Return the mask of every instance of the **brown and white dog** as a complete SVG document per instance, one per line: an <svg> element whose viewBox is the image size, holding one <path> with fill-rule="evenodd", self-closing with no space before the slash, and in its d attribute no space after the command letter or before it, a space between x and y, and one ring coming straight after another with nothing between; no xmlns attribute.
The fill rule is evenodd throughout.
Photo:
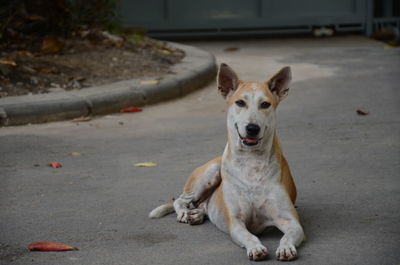
<svg viewBox="0 0 400 265"><path fill-rule="evenodd" d="M297 255L296 247L303 241L304 235L294 203L296 198L296 188L289 169L288 164L282 152L276 133L276 121L275 114L278 104L288 93L288 86L291 80L291 72L289 67L284 67L267 82L245 82L239 79L235 72L227 64L221 64L217 77L218 89L229 105L227 115L228 141L222 156L214 159L193 171L184 187L182 195L173 202L159 206L149 214L149 218L158 218L175 211L179 222L194 224L201 224L206 216L221 230L231 235L233 241L247 250L249 260L264 260L268 254L268 250L255 235L261 233L267 226L277 226L284 234L276 251L276 259L285 261L295 259Z"/></svg>

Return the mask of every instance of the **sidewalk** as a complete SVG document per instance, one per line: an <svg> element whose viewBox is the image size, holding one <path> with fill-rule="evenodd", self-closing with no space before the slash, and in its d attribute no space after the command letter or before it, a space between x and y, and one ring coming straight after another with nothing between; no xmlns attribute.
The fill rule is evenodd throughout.
<svg viewBox="0 0 400 265"><path fill-rule="evenodd" d="M171 73L160 79L159 84L141 84L142 79L135 79L122 81L97 87L86 88L82 90L34 95L0 98L0 126L6 126L39 123L61 120L67 120L83 116L104 114L116 112L124 108L132 106L138 107L159 102L168 100L185 95L193 91L202 87L215 77L216 69L214 55L191 46L174 43L169 44L185 51L186 55L181 62L171 67Z"/></svg>

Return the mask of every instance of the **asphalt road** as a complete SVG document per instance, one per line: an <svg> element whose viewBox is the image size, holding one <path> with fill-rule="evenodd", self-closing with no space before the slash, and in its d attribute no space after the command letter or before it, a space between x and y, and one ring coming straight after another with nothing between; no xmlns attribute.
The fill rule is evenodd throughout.
<svg viewBox="0 0 400 265"><path fill-rule="evenodd" d="M101 264L107 265L140 264L250 264L244 250L233 244L229 236L219 231L209 221L199 227L176 223L174 215L151 221L146 217L152 208L177 196L192 169L222 153L225 143L225 104L213 84L184 98L145 108L143 113L107 115L79 125L68 121L40 125L0 128L0 264L29 264ZM299 250L299 259L293 264L399 264L400 228L400 49L385 49L384 44L360 37L341 37L321 39L280 39L232 40L187 43L214 52L219 62L227 62L245 81L264 81L284 65L292 66L294 82L288 96L280 106L278 113L278 133L298 187L298 210L308 239ZM30 242L43 240L61 242L78 247L80 251L51 253L28 252L25 248ZM272 254L266 264L277 264L274 253L282 233L271 228L260 237ZM157 167L139 168L133 164L148 161L157 163ZM46 165L51 161L59 161L64 167L55 170ZM370 115L360 116L355 113L357 109L369 110ZM225 47L241 47L235 52L224 52ZM80 152L82 156L69 156L70 152Z"/></svg>

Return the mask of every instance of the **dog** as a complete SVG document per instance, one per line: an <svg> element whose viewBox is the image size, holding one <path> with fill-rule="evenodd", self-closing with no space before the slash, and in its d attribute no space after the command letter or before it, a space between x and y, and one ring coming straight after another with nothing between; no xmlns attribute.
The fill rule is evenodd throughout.
<svg viewBox="0 0 400 265"><path fill-rule="evenodd" d="M255 235L259 234L270 226L275 226L284 233L276 252L276 258L281 261L289 261L297 258L297 248L305 237L297 212L294 206L296 198L296 188L287 161L283 155L276 131L276 121L275 114L277 106L288 94L291 72L290 67L284 67L266 82L245 82L240 80L232 68L223 62L220 66L217 76L218 90L228 103L227 118L228 140L222 156L214 159L194 170L187 180L182 193L175 201L157 207L149 213L149 218L159 218L167 214L177 212L177 221L194 225L203 223L206 216L221 230L230 234L233 241L246 249L248 258L255 261L266 259L269 253L267 249Z"/></svg>

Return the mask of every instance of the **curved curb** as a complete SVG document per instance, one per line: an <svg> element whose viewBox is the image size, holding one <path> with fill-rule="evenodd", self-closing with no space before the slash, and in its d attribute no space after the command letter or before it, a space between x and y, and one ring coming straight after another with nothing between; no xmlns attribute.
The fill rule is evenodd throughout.
<svg viewBox="0 0 400 265"><path fill-rule="evenodd" d="M131 106L141 106L180 97L202 87L215 77L217 69L214 56L207 52L194 47L176 43L169 42L170 45L185 51L186 55L181 62L171 67L172 74L167 74L160 80L159 84L153 85L144 85L139 83L144 79L132 79L101 86L82 89L78 91L74 91L34 95L0 98L0 126L5 126L20 125L32 123L40 123L71 119L83 116L103 114L120 111L120 109Z"/></svg>

